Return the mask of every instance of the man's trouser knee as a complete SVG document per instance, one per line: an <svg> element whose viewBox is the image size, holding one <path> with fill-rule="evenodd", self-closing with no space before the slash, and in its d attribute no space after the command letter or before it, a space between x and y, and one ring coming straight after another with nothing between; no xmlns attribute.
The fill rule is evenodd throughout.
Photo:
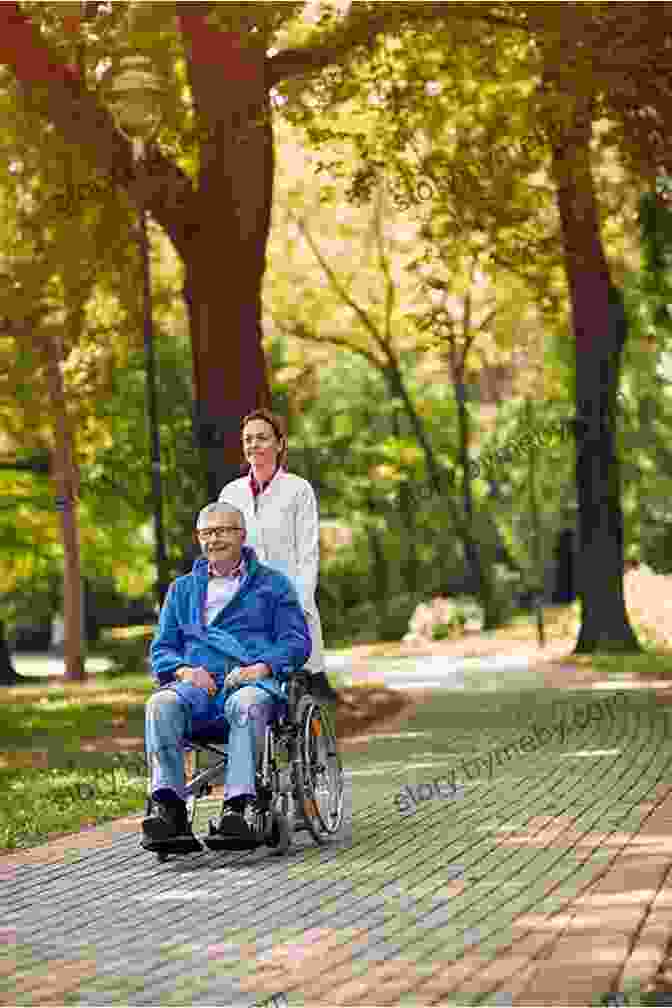
<svg viewBox="0 0 672 1008"><path fill-rule="evenodd" d="M184 765L184 742L191 720L190 713L174 690L168 688L160 690L152 696L146 704L145 721L145 744L148 762L151 772L151 796L157 800L161 800L162 792L169 791L184 799L186 783Z"/></svg>
<svg viewBox="0 0 672 1008"><path fill-rule="evenodd" d="M231 798L245 794L256 795L255 769L258 762L262 755L267 725L272 718L276 702L270 695L260 688L251 685L242 687L228 697L224 706L224 713L230 725L228 752L229 758L225 783L225 798Z"/></svg>

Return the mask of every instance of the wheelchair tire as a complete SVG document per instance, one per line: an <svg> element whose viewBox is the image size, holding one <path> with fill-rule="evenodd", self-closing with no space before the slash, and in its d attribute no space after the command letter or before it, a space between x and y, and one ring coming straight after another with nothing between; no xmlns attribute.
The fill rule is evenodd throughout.
<svg viewBox="0 0 672 1008"><path fill-rule="evenodd" d="M273 848L274 853L278 856L284 856L289 850L292 842L291 833L287 819L283 814L276 811L271 814L271 822L267 841L267 845Z"/></svg>
<svg viewBox="0 0 672 1008"><path fill-rule="evenodd" d="M330 837L337 833L342 824L344 795L343 770L336 739L329 722L319 704L308 694L299 703L296 720L299 728L298 747L300 766L296 787L296 796L305 819L306 826L316 842L321 845L327 843Z"/></svg>

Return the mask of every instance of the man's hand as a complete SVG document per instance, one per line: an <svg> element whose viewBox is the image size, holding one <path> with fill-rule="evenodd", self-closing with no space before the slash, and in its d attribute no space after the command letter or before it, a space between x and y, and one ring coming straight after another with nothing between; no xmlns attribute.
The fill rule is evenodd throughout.
<svg viewBox="0 0 672 1008"><path fill-rule="evenodd" d="M227 675L224 680L224 687L227 689L232 689L240 685L242 670L238 667L234 667Z"/></svg>
<svg viewBox="0 0 672 1008"><path fill-rule="evenodd" d="M256 663L241 669L241 681L253 681L271 676L271 671L268 665L264 663Z"/></svg>
<svg viewBox="0 0 672 1008"><path fill-rule="evenodd" d="M191 682L195 687L206 689L209 695L213 695L217 692L217 687L214 679L205 667L192 667L182 666L177 672L182 681Z"/></svg>
<svg viewBox="0 0 672 1008"><path fill-rule="evenodd" d="M264 663L256 663L244 668L238 667L234 668L227 676L224 681L225 688L233 688L243 683L250 683L270 676L271 672L268 666Z"/></svg>

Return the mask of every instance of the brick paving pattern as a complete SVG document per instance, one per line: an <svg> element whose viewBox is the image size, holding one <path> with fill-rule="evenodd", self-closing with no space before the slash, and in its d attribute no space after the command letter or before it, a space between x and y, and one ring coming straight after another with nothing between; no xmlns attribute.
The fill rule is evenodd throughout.
<svg viewBox="0 0 672 1008"><path fill-rule="evenodd" d="M334 844L319 849L301 832L287 858L274 857L266 847L250 854L207 852L161 864L138 847L138 822L95 831L84 845L71 838L2 861L0 875L0 1004L147 1005L252 1005L283 991L290 1005L588 1005L635 982L646 983L666 967L672 924L672 749L666 710L649 691L634 691L600 720L575 716L566 742L552 741L528 756L516 755L489 777L461 781L460 800L420 802L414 815L401 816L392 799L411 776L408 769L377 773L375 766L348 774L349 826Z"/></svg>

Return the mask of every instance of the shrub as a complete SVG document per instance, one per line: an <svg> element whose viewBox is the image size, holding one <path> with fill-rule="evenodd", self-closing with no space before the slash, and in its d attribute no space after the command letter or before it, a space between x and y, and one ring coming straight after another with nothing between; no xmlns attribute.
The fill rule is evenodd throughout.
<svg viewBox="0 0 672 1008"><path fill-rule="evenodd" d="M476 600L469 596L458 596L453 599L440 597L435 598L429 603L422 603L417 606L408 625L408 632L403 639L407 642L422 642L445 639L452 636L456 636L468 629L480 630L483 623L483 610Z"/></svg>
<svg viewBox="0 0 672 1008"><path fill-rule="evenodd" d="M358 644L382 641L400 641L406 632L409 620L418 602L418 597L410 594L401 594L382 601L367 601L351 607L344 612L343 621L340 626L328 625L330 646L335 646L335 642L346 644ZM323 626L326 621L322 612Z"/></svg>
<svg viewBox="0 0 672 1008"><path fill-rule="evenodd" d="M432 632L432 639L438 641L444 640L456 636L455 629L455 625L451 623L441 623L434 626Z"/></svg>
<svg viewBox="0 0 672 1008"><path fill-rule="evenodd" d="M520 575L518 571L513 571L501 564L493 564L493 581L496 626L506 625L514 616L516 608L516 601L520 588Z"/></svg>
<svg viewBox="0 0 672 1008"><path fill-rule="evenodd" d="M403 594L389 598L380 608L379 623L379 639L383 641L400 641L406 632L411 618L420 600L417 595Z"/></svg>
<svg viewBox="0 0 672 1008"><path fill-rule="evenodd" d="M102 641L99 648L99 653L110 660L112 664L101 674L103 678L110 679L122 678L128 676L150 674L149 657L149 646L154 633L154 627L139 627L114 630L104 632Z"/></svg>

